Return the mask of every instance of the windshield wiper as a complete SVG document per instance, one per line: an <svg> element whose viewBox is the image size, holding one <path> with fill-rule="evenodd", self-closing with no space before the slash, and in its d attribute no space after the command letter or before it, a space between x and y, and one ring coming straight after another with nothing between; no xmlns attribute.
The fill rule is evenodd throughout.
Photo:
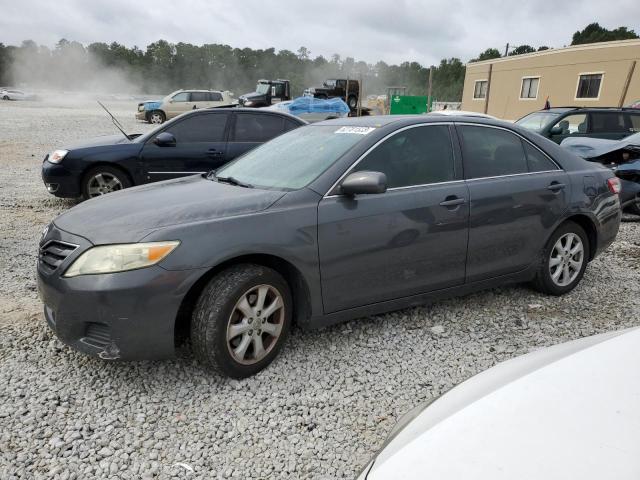
<svg viewBox="0 0 640 480"><path fill-rule="evenodd" d="M246 183L242 182L231 176L227 177L222 177L216 176L214 173L214 178L219 182L227 183L233 185L242 187L247 188L254 188L253 185Z"/></svg>
<svg viewBox="0 0 640 480"><path fill-rule="evenodd" d="M111 113L100 101L96 101L107 113L111 118L114 125L125 136L128 140L132 140L134 137L126 133L122 125Z"/></svg>

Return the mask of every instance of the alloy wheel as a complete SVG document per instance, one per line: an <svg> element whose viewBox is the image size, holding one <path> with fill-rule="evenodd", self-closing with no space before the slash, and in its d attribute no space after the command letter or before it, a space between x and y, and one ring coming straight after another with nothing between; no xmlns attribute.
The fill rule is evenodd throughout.
<svg viewBox="0 0 640 480"><path fill-rule="evenodd" d="M566 233L559 238L554 245L551 251L549 261L549 270L552 281L557 285L563 287L571 284L579 275L584 262L584 248L582 240L579 236L573 233Z"/></svg>
<svg viewBox="0 0 640 480"><path fill-rule="evenodd" d="M163 119L161 114L157 113L154 113L150 115L150 123L155 124L161 124L163 123Z"/></svg>
<svg viewBox="0 0 640 480"><path fill-rule="evenodd" d="M236 303L231 313L227 327L227 346L230 354L236 362L245 365L251 365L263 360L276 345L282 332L285 318L285 308L282 295L274 286L262 284L254 287L245 292Z"/></svg>
<svg viewBox="0 0 640 480"><path fill-rule="evenodd" d="M123 186L120 180L113 174L106 172L101 172L92 176L88 181L88 186L87 190L89 197L95 197L123 189Z"/></svg>

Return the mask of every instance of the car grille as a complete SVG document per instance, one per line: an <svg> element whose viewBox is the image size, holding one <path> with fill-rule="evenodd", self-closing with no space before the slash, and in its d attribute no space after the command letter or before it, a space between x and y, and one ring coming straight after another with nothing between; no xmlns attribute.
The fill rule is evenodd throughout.
<svg viewBox="0 0 640 480"><path fill-rule="evenodd" d="M78 246L64 242L53 240L44 244L39 251L39 262L45 271L54 272L61 264Z"/></svg>

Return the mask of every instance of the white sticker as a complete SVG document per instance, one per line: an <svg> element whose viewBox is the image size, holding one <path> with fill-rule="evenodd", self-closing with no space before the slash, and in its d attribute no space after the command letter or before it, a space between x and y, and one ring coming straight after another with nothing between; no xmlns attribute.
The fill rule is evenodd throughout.
<svg viewBox="0 0 640 480"><path fill-rule="evenodd" d="M353 134L366 135L376 129L373 127L360 127L344 126L333 132L339 134Z"/></svg>

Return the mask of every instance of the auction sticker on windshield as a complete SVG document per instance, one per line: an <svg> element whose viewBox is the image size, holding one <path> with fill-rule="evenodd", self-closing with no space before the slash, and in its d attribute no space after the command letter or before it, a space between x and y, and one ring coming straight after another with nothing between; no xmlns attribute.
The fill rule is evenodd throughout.
<svg viewBox="0 0 640 480"><path fill-rule="evenodd" d="M376 129L373 127L360 127L344 126L333 132L338 134L340 134L344 133L355 134L365 135Z"/></svg>

